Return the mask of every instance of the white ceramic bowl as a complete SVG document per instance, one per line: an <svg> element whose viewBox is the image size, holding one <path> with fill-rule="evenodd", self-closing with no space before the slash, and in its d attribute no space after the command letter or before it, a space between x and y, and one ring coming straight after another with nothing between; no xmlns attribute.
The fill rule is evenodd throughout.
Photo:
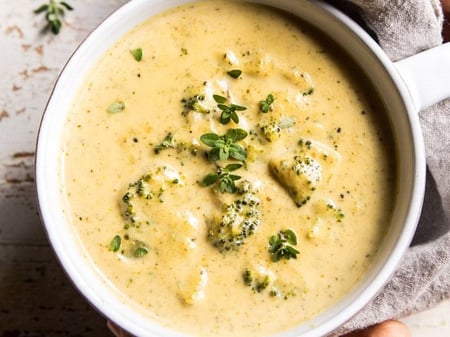
<svg viewBox="0 0 450 337"><path fill-rule="evenodd" d="M433 69L440 60L450 59L450 49L448 45L394 64L387 57L375 42L355 23L336 9L320 2L297 0L251 0L251 1L276 7L293 14L316 27L342 47L365 72L379 95L385 103L392 126L398 157L398 193L390 227L374 264L362 281L347 295L335 305L310 321L280 335L284 337L291 336L316 337L325 335L343 324L367 304L390 278L412 238L420 215L425 183L425 161L424 146L417 114L418 110L449 96L450 70L443 74L441 67ZM105 316L136 336L177 336L175 332L167 330L144 317L131 305L123 305L124 299L104 281L77 240L63 212L64 206L60 196L61 176L61 139L69 107L84 76L99 57L119 38L136 25L153 15L175 6L190 2L189 0L133 0L116 11L91 33L70 59L61 74L53 91L41 123L36 154L36 182L41 215L51 243L63 267L79 291Z"/></svg>

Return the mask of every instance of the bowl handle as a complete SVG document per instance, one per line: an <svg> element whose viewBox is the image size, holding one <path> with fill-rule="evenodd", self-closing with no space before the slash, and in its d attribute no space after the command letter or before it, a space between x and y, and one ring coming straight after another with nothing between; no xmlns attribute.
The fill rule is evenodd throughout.
<svg viewBox="0 0 450 337"><path fill-rule="evenodd" d="M450 42L449 42L404 59L394 63L396 68L400 74L408 89L417 112L445 99L450 97Z"/></svg>

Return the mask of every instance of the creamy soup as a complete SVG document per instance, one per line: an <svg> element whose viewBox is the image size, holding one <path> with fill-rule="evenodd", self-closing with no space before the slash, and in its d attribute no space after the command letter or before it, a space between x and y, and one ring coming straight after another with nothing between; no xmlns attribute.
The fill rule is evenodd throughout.
<svg viewBox="0 0 450 337"><path fill-rule="evenodd" d="M87 75L74 101L67 121L62 164L67 214L86 252L107 283L126 295L147 316L164 326L196 336L254 336L267 335L293 327L315 316L343 297L361 278L371 264L389 223L395 185L394 154L387 121L383 119L383 108L361 72L331 43L304 23L268 7L229 1L206 1L180 7L149 19L125 35L106 52Z"/></svg>

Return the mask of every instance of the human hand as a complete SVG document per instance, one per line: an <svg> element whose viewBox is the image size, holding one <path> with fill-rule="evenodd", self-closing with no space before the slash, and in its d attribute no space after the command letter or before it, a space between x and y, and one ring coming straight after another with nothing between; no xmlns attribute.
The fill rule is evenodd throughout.
<svg viewBox="0 0 450 337"><path fill-rule="evenodd" d="M444 14L443 34L444 43L450 41L450 0L441 0L441 2Z"/></svg>
<svg viewBox="0 0 450 337"><path fill-rule="evenodd" d="M382 323L377 324L365 329L359 331L353 332L341 337L412 337L407 327L402 323L398 321L393 320L389 320Z"/></svg>

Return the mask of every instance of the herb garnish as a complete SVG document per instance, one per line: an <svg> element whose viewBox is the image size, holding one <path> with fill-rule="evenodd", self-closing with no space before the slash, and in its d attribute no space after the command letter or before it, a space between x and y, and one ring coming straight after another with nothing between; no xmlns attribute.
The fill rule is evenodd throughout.
<svg viewBox="0 0 450 337"><path fill-rule="evenodd" d="M228 124L231 120L237 124L239 123L239 118L237 112L238 111L243 111L247 109L246 107L234 104L232 104L226 105L227 101L228 101L227 98L219 95L213 95L214 100L218 103L218 108L223 111L222 112L220 118L220 123L223 124Z"/></svg>
<svg viewBox="0 0 450 337"><path fill-rule="evenodd" d="M109 250L113 252L118 252L121 246L122 240L121 241L121 236L117 235L111 240L111 241L109 245ZM148 254L148 249L143 246L138 246L132 253L134 257L139 258L144 256ZM125 238L127 238L127 235L125 235Z"/></svg>
<svg viewBox="0 0 450 337"><path fill-rule="evenodd" d="M247 156L245 149L240 145L235 143L247 137L247 132L242 129L229 129L224 135L220 136L214 133L209 133L203 134L200 138L201 142L207 146L212 148L208 153L208 159L213 162L220 160L222 161L226 160L230 157L237 160L244 161Z"/></svg>
<svg viewBox="0 0 450 337"><path fill-rule="evenodd" d="M154 152L155 154L159 154L162 150L170 148L174 148L173 133L169 132L164 138L162 142L154 147Z"/></svg>
<svg viewBox="0 0 450 337"><path fill-rule="evenodd" d="M143 54L142 48L135 48L137 49L130 50L130 52L134 59L138 62L140 62L142 60Z"/></svg>
<svg viewBox="0 0 450 337"><path fill-rule="evenodd" d="M270 109L271 111L271 105L274 103L275 99L273 95L271 94L269 94L266 98L265 100L262 100L259 102L260 106L259 105L261 113L265 113L269 112Z"/></svg>
<svg viewBox="0 0 450 337"><path fill-rule="evenodd" d="M49 4L43 4L37 8L33 11L36 15L45 12L46 12L45 17L47 24L44 30L50 30L53 34L57 35L60 31L62 26L62 19L65 14L65 10L73 11L73 7L66 2L62 1L49 0Z"/></svg>
<svg viewBox="0 0 450 337"><path fill-rule="evenodd" d="M271 236L269 240L269 247L268 249L270 254L273 261L276 262L284 258L288 260L292 258L295 259L297 258L297 254L300 252L292 246L297 245L297 238L295 232L290 229L286 230L280 230L277 235Z"/></svg>
<svg viewBox="0 0 450 337"><path fill-rule="evenodd" d="M109 245L109 247L110 251L115 252L116 252L120 249L121 243L121 237L118 235L116 235L111 241Z"/></svg>
<svg viewBox="0 0 450 337"><path fill-rule="evenodd" d="M242 73L242 71L238 69L234 69L227 72L227 74L231 77L235 79L239 78L239 77Z"/></svg>
<svg viewBox="0 0 450 337"><path fill-rule="evenodd" d="M218 167L216 171L205 176L201 182L201 185L204 187L210 186L218 182L219 188L222 193L227 192L232 194L236 192L237 188L234 182L242 178L241 177L230 173L242 167L242 164L233 163L235 164L229 164L224 167Z"/></svg>
<svg viewBox="0 0 450 337"><path fill-rule="evenodd" d="M134 251L133 255L137 258L142 257L148 254L148 249L144 247L139 247Z"/></svg>
<svg viewBox="0 0 450 337"><path fill-rule="evenodd" d="M108 106L107 111L109 113L118 113L123 111L124 109L125 111L125 103L121 101L115 101Z"/></svg>

